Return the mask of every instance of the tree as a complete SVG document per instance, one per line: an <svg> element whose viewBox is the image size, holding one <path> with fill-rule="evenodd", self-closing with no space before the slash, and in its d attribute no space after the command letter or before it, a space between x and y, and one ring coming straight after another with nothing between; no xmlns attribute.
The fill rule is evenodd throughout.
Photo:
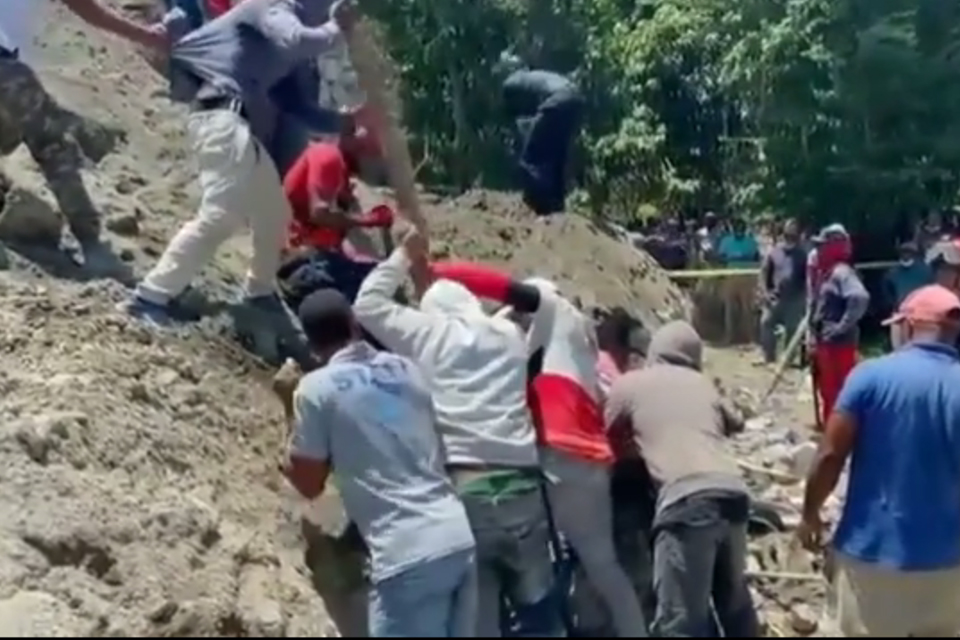
<svg viewBox="0 0 960 640"><path fill-rule="evenodd" d="M955 107L960 86L960 4L938 0L501 0L371 0L372 13L381 24L401 81L408 125L417 149L428 156L423 179L463 188L477 184L501 189L512 186L509 128L499 108L499 82L494 68L501 52L510 46L538 65L571 74L580 83L589 105L577 175L593 214L629 221L640 210L691 211L725 208L747 213L774 211L799 216L814 224L837 219L855 228L889 229L898 215L953 205L960 185L960 112Z"/></svg>

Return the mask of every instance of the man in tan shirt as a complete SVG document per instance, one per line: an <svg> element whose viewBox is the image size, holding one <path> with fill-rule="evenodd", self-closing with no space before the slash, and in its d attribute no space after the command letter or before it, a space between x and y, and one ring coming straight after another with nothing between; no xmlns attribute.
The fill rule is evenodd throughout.
<svg viewBox="0 0 960 640"><path fill-rule="evenodd" d="M612 440L624 445L623 455L639 455L646 464L657 492L653 530L654 554L653 580L657 603L652 635L656 637L708 637L711 633L711 599L725 637L759 637L759 622L745 578L746 548L749 505L748 491L733 460L724 452L722 438L744 428L742 421L728 406L710 379L701 372L703 345L696 331L686 322L674 321L659 329L652 337L646 367L622 375L611 388L605 411Z"/></svg>

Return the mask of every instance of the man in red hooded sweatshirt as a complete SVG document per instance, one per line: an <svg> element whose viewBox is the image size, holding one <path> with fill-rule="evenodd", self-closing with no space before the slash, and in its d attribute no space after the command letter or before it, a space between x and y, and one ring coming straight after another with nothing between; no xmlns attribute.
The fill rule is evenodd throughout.
<svg viewBox="0 0 960 640"><path fill-rule="evenodd" d="M859 335L858 325L868 308L870 296L851 264L852 246L849 235L841 224L833 224L824 228L816 239L817 247L810 331L821 412L819 425L825 424L846 378L857 362Z"/></svg>
<svg viewBox="0 0 960 640"><path fill-rule="evenodd" d="M613 533L613 516L610 483L613 454L606 434L597 369L598 348L593 323L557 290L552 282L537 278L520 282L491 269L470 264L447 262L433 265L433 276L459 282L476 295L505 303L521 324L529 324L527 341L530 360L528 401L540 441L542 466L549 480L548 493L556 525L576 554L588 579L610 614L618 637L644 637L648 635L647 625L636 593L616 554Z"/></svg>

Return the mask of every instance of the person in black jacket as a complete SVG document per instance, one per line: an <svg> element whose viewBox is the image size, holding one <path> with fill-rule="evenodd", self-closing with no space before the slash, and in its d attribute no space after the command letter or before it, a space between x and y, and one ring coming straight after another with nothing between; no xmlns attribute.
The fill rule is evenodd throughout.
<svg viewBox="0 0 960 640"><path fill-rule="evenodd" d="M525 203L540 216L563 211L567 192L567 167L571 149L582 122L583 100L579 90L571 80L560 74L546 70L526 68L516 56L503 54L500 68L510 72L503 84L502 91L504 107L509 118L516 123L518 164Z"/></svg>

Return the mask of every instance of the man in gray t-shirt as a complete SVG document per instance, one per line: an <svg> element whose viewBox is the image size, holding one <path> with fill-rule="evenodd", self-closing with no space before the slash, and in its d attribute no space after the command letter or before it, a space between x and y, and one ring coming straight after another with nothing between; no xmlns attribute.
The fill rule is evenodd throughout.
<svg viewBox="0 0 960 640"><path fill-rule="evenodd" d="M379 351L362 341L347 298L329 288L309 295L299 307L300 319L312 347L327 365L304 376L286 406L293 419L286 476L307 499L320 496L332 468L348 516L358 527L370 551L371 576L370 631L371 637L461 637L474 635L476 607L475 545L466 512L444 468L444 459L435 426L432 399L416 366L406 358Z"/></svg>

